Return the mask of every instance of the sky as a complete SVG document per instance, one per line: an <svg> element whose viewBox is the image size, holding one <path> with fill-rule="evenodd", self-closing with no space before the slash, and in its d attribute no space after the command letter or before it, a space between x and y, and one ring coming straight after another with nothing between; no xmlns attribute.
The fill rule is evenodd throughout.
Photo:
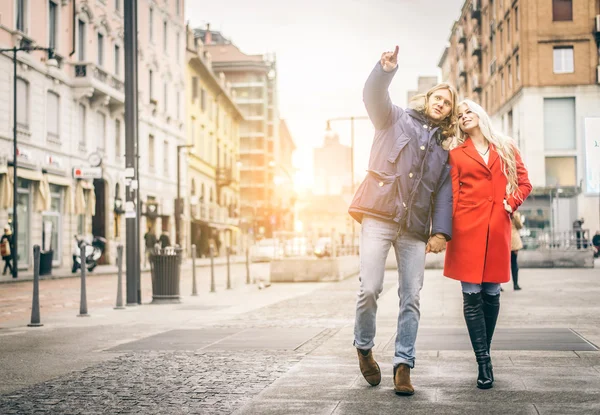
<svg viewBox="0 0 600 415"><path fill-rule="evenodd" d="M218 1L186 0L186 17L192 28L203 27L210 22L211 29L220 31L246 54L275 53L277 58L279 103L280 117L286 120L297 147L293 160L296 169L295 184L299 192L313 184L313 148L322 146L327 119L337 117L364 116L366 112L362 100L362 90L366 79L383 52L392 50L399 45L399 69L390 88L390 94L394 105L406 106L406 91L416 89L418 76L436 76L440 73L437 65L446 45L453 22L459 17L463 0L432 0L428 1L406 0L229 0ZM374 130L369 121L355 121L355 175L357 179L364 177ZM350 145L350 122L338 121L330 125L339 135L342 143Z"/></svg>

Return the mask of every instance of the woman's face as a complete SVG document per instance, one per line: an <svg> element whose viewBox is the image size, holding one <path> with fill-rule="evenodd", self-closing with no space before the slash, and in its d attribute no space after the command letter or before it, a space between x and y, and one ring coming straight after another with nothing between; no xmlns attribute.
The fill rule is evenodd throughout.
<svg viewBox="0 0 600 415"><path fill-rule="evenodd" d="M473 131L479 128L479 117L473 112L469 108L466 104L459 105L458 114L459 126L462 131L468 134Z"/></svg>

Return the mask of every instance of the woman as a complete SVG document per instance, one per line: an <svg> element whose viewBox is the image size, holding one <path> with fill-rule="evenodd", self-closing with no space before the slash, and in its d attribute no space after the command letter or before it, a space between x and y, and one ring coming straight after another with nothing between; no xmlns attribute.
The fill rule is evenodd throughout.
<svg viewBox="0 0 600 415"><path fill-rule="evenodd" d="M10 270L11 275L14 277L13 267L12 266L12 243L13 239L11 226L7 224L4 228L4 235L0 238L0 242L2 258L5 262L5 265L3 271L3 276L7 274L7 269Z"/></svg>
<svg viewBox="0 0 600 415"><path fill-rule="evenodd" d="M490 389L493 383L492 363L490 357L490 347L499 311L500 284L510 281L511 219L511 215L520 206L532 189L528 176L514 141L493 129L490 119L481 106L467 99L459 104L458 115L460 132L456 146L449 154L453 192L453 239L448 243L444 271L445 276L462 282L464 316L479 369L477 388Z"/></svg>
<svg viewBox="0 0 600 415"><path fill-rule="evenodd" d="M519 270L518 263L518 251L523 248L523 244L520 236L519 231L523 226L521 216L517 211L513 215L511 223L511 271L513 283L513 287L515 291L522 290L518 283L518 274Z"/></svg>

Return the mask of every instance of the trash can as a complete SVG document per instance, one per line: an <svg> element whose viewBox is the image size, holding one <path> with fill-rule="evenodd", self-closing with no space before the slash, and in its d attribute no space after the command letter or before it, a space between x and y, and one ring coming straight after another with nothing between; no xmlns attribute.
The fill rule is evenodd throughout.
<svg viewBox="0 0 600 415"><path fill-rule="evenodd" d="M50 251L46 251L40 252L40 264L39 271L40 275L51 275L52 273L53 250L48 250Z"/></svg>
<svg viewBox="0 0 600 415"><path fill-rule="evenodd" d="M182 260L182 249L174 247L153 249L150 253L150 258L153 298L152 303L180 303L180 276Z"/></svg>

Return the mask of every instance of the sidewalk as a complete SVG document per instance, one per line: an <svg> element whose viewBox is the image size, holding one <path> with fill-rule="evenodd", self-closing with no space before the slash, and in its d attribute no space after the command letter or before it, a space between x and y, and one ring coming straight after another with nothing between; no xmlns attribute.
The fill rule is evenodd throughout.
<svg viewBox="0 0 600 415"><path fill-rule="evenodd" d="M459 283L443 278L439 270L427 270L421 298L421 321L417 343L417 361L411 377L417 393L411 397L397 397L393 392L392 367L398 303L395 272L388 272L379 304L375 355L382 369L383 379L379 387L369 387L360 374L352 342L355 298L358 283L354 277L338 283L275 284L266 290L237 282L232 290L202 291L198 297L185 297L180 305L146 305L121 311L104 308L90 308L91 318L76 318L72 310L46 317L42 328L26 328L25 321L0 330L0 368L4 375L0 382L0 414L24 413L77 414L115 413L134 414L496 414L566 415L600 413L600 353L593 345L600 345L600 280L596 269L525 269L519 277L523 290L516 292L507 284L502 295L502 308L492 352L496 382L492 390L482 391L475 387L477 368L464 325Z"/></svg>
<svg viewBox="0 0 600 415"><path fill-rule="evenodd" d="M43 275L39 279L51 279L79 277L81 272L72 273L70 266L64 266L59 268L53 268L51 275ZM23 270L19 272L17 279L12 278L10 275L0 276L0 284L5 283L28 281L33 281L33 271ZM86 276L107 275L117 275L118 270L116 265L99 265L91 272L87 272ZM196 267L210 267L210 258L196 258ZM246 259L245 256L230 256L230 264L236 264L245 263ZM182 270L191 270L192 264L192 258L186 258L182 265ZM214 257L214 265L226 265L226 256ZM141 273L150 273L150 268L148 264L145 268L142 263ZM123 271L125 274L125 263Z"/></svg>

